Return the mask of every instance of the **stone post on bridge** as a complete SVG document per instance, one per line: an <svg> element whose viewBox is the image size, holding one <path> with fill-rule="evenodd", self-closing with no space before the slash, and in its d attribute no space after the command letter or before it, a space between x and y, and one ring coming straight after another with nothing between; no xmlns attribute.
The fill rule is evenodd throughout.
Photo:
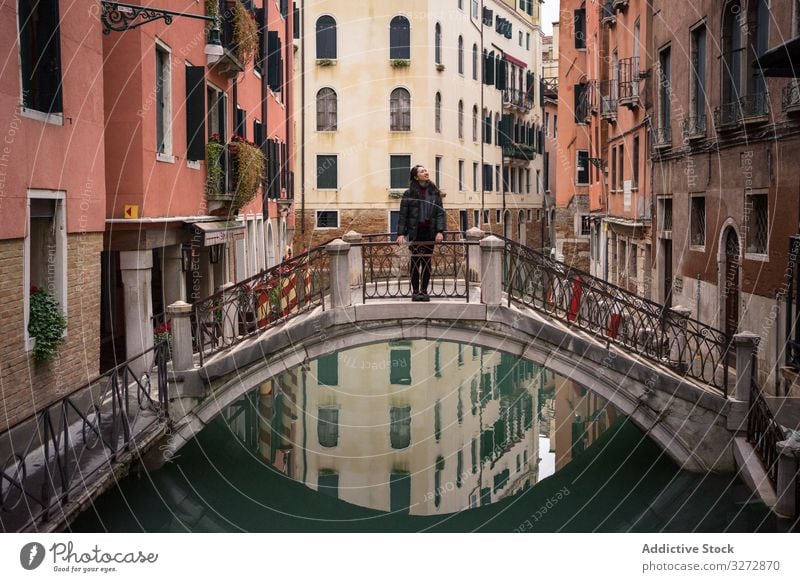
<svg viewBox="0 0 800 582"><path fill-rule="evenodd" d="M231 343L237 335L238 329L238 306L236 301L234 300L236 292L233 288L235 287L234 283L228 282L221 286L221 290L223 294L222 321L222 336L225 344Z"/></svg>
<svg viewBox="0 0 800 582"><path fill-rule="evenodd" d="M687 338L687 328L688 320L691 315L691 309L681 306L677 306L669 310L669 318L672 324L672 329L674 334L674 338L670 345L670 361L674 364L682 371L686 371L692 362L692 356L689 352Z"/></svg>
<svg viewBox="0 0 800 582"><path fill-rule="evenodd" d="M734 395L736 400L744 402L749 409L751 397L751 389L752 383L757 377L757 360L756 356L761 337L753 333L747 331L734 335L733 340L735 348L736 374Z"/></svg>
<svg viewBox="0 0 800 582"><path fill-rule="evenodd" d="M362 248L360 244L363 238L360 233L354 231L350 231L343 235L342 240L351 245L348 255L349 273L349 280L351 288L360 288L363 282L363 269Z"/></svg>
<svg viewBox="0 0 800 582"><path fill-rule="evenodd" d="M348 307L352 305L352 297L349 267L351 244L345 242L341 239L336 239L324 247L329 256L330 272L330 286L331 308Z"/></svg>
<svg viewBox="0 0 800 582"><path fill-rule="evenodd" d="M491 235L484 238L480 241L481 261L481 302L490 307L496 307L501 304L503 287L502 274L503 253L505 246L505 242L497 237Z"/></svg>
<svg viewBox="0 0 800 582"><path fill-rule="evenodd" d="M800 514L800 509L797 505L797 492L800 487L800 436L777 442L776 448L779 455L778 459L777 484L776 491L777 497L776 512L790 517L794 517Z"/></svg>
<svg viewBox="0 0 800 582"><path fill-rule="evenodd" d="M468 280L471 282L481 282L481 248L479 245L479 241L484 238L485 234L482 230L476 227L472 227L466 231L466 239L469 244L467 249L469 264L469 269Z"/></svg>
<svg viewBox="0 0 800 582"><path fill-rule="evenodd" d="M181 371L185 371L193 368L193 360L191 320L193 306L183 301L177 301L167 307L167 314L171 324L172 346L172 355L173 371L177 372Z"/></svg>

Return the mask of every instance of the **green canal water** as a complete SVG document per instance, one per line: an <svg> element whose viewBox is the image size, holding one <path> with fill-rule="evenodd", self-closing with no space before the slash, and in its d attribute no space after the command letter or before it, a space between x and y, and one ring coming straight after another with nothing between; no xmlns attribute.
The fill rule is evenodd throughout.
<svg viewBox="0 0 800 582"><path fill-rule="evenodd" d="M542 368L500 352L447 342L410 341L386 343L343 351L289 371L252 388L158 470L133 472L101 497L69 526L73 532L522 532L657 531L746 532L787 530L733 475L698 475L681 471L663 452L615 409L585 389Z"/></svg>

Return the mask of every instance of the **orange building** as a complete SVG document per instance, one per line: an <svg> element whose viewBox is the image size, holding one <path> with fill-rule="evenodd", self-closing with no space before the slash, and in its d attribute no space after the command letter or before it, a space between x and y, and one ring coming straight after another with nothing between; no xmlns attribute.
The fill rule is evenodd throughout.
<svg viewBox="0 0 800 582"><path fill-rule="evenodd" d="M292 66L293 14L287 3L264 0L219 0L197 5L174 0L163 0L158 7L218 19L222 51L212 50L212 24L200 18L176 16L170 25L160 20L122 31L111 31L103 40L105 98L107 223L103 267L103 304L102 330L104 362L112 363L122 352L129 357L152 346L153 330L168 305L178 300L192 302L212 295L225 284L239 282L282 260L293 232L291 139L290 73Z"/></svg>
<svg viewBox="0 0 800 582"><path fill-rule="evenodd" d="M102 33L96 19L87 18L86 9L73 9L72 3L22 0L0 4L0 37L5 61L0 73L0 236L0 318L3 322L0 347L0 428L10 425L98 374L98 323L100 308L100 255L102 250L105 209L104 149L102 72ZM67 321L62 344L47 358L44 339L37 343L28 325L41 323L44 314L65 313Z"/></svg>

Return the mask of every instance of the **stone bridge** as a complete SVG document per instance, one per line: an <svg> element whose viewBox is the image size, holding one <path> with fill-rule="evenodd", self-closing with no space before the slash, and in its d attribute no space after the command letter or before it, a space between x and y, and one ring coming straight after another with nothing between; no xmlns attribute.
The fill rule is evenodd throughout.
<svg viewBox="0 0 800 582"><path fill-rule="evenodd" d="M298 260L294 267L240 286L229 286L206 306L171 305L174 342L170 413L174 424L167 453L176 451L233 402L265 380L291 368L341 350L374 343L405 339L444 340L499 350L540 365L591 390L610 402L642 429L676 462L690 471L728 471L734 469L733 441L745 431L750 384L749 363L758 338L746 333L735 338L739 375L735 378L727 363L728 345L716 330L704 327L679 308L665 310L584 273L580 273L513 242L471 231L465 240L445 242L434 258L432 302L411 302L400 249L386 240L368 240L354 233ZM294 313L268 324L252 295L265 285L274 301L276 288L286 288L289 281L297 294ZM211 332L201 330L205 310L219 314ZM192 349L192 338L203 347L209 338L211 348Z"/></svg>

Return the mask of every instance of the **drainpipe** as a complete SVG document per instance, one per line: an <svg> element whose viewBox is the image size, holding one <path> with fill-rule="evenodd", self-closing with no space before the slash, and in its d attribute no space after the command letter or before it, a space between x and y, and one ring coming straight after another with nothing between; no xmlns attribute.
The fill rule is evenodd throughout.
<svg viewBox="0 0 800 582"><path fill-rule="evenodd" d="M290 186L289 182L290 174L290 170L289 159L293 157L293 152L290 121L292 116L292 98L290 90L291 84L289 81L290 77L289 59L290 53L292 56L292 64L294 55L293 48L293 29L291 36L289 24L290 20L289 13L294 17L293 6L290 6L287 0L287 13L284 22L284 32L286 51L284 78L285 111L285 130L287 159L284 160L285 168L287 198L294 197L293 184L291 193L289 192ZM289 232L288 221L288 207L286 219L287 224L287 240ZM284 244L289 246L292 241L285 240Z"/></svg>
<svg viewBox="0 0 800 582"><path fill-rule="evenodd" d="M306 82L305 67L306 63L305 42L305 21L304 16L305 2L300 2L299 11L300 20L301 66L301 137L300 144L301 180L301 235L305 245L305 170L306 166L305 149L305 122L306 118L305 103L305 86Z"/></svg>
<svg viewBox="0 0 800 582"><path fill-rule="evenodd" d="M261 75L261 116L263 127L263 140L260 146L265 160L267 160L268 120L268 106L267 102L268 88L268 61L265 53L260 55L262 60ZM262 184L262 214L268 226L270 220L268 194L266 184ZM268 2L263 2L262 13L263 25L264 29L262 33L265 38L268 36ZM262 47L258 47L260 52Z"/></svg>
<svg viewBox="0 0 800 582"><path fill-rule="evenodd" d="M470 13L470 23L478 30L480 38L480 48L478 57L480 65L480 74L479 81L481 89L480 109L479 114L481 117L481 127L485 128L485 119L483 118L484 102L484 66L483 55L484 45L483 22L483 16L484 2L481 0L479 7L479 11L478 18L481 24L476 24L473 20ZM481 131L480 141L481 143L480 167L479 171L481 180L481 214L479 223L483 222L483 216L485 209L484 158L484 151L485 141Z"/></svg>

